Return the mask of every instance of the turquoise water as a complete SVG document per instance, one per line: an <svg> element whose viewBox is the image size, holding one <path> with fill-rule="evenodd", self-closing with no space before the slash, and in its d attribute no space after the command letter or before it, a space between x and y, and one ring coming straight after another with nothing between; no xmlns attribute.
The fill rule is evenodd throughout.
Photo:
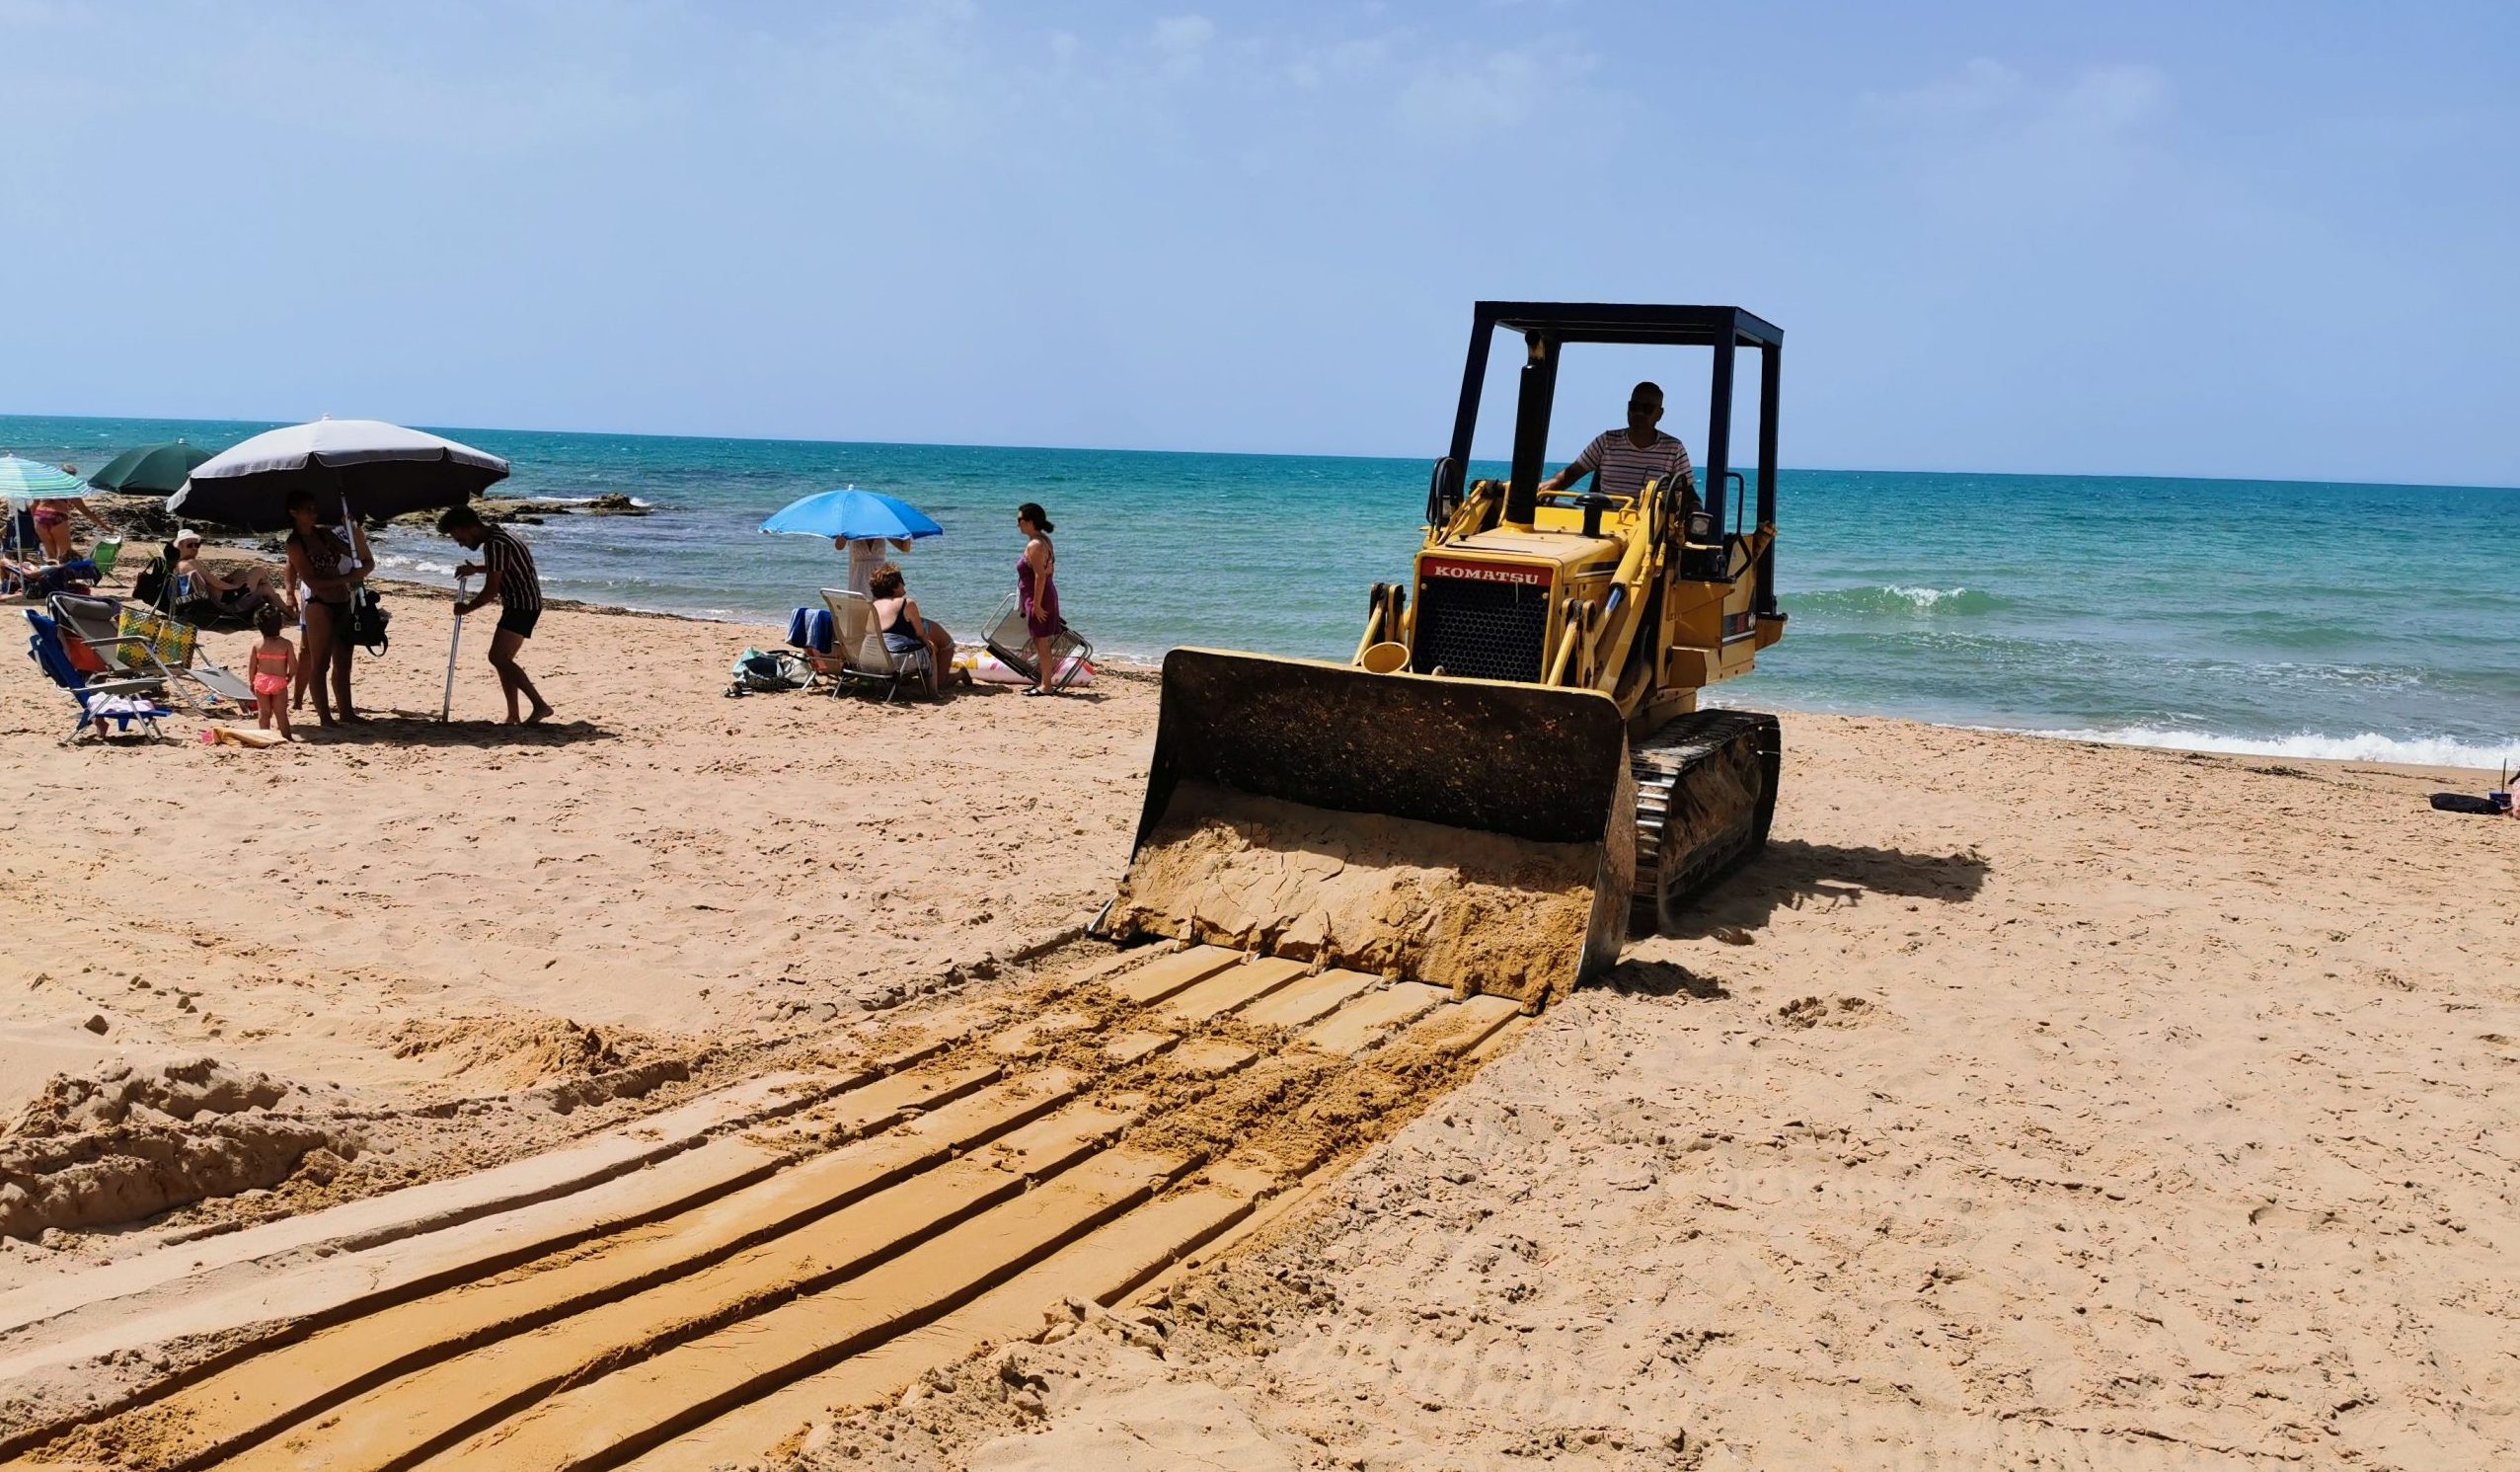
<svg viewBox="0 0 2520 1472"><path fill-rule="evenodd" d="M2071 477L1788 471L1781 480L1779 579L1790 631L1752 676L1722 689L1726 704L1877 714L2235 751L2488 765L2520 748L2520 491ZM772 624L840 576L841 559L822 541L757 534L759 520L798 495L852 484L912 500L949 528L902 560L924 611L970 637L1014 580L1016 504L1038 500L1056 520L1065 612L1106 653L1151 657L1184 642L1341 659L1352 653L1369 584L1403 577L1417 540L1427 463L1405 460L762 441L445 429L515 463L510 493L554 500L624 492L655 507L644 518L564 517L525 531L555 594L634 607ZM0 417L0 450L94 468L121 448L180 435L216 449L268 426ZM443 579L456 558L447 542L405 533L380 546L389 571Z"/></svg>

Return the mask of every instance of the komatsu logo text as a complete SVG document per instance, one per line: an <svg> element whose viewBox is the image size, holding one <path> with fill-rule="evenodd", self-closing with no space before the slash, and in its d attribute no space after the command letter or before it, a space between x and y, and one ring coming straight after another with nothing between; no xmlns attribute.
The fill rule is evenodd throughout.
<svg viewBox="0 0 2520 1472"><path fill-rule="evenodd" d="M1551 580L1547 569L1523 566L1461 561L1429 557L1420 561L1421 576L1546 587Z"/></svg>

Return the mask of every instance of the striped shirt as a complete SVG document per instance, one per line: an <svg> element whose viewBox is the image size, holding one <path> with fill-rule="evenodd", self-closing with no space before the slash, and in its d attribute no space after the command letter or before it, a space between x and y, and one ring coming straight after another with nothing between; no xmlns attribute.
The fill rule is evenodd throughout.
<svg viewBox="0 0 2520 1472"><path fill-rule="evenodd" d="M1685 446L1676 437L1656 429L1651 446L1637 448L1625 428L1608 431L1594 438L1569 466L1577 472L1599 472L1594 489L1598 494L1633 497L1640 494L1648 480L1659 480L1694 487L1693 466Z"/></svg>
<svg viewBox="0 0 2520 1472"><path fill-rule="evenodd" d="M482 548L487 578L496 588L502 609L519 612L541 612L543 596L533 559L525 545L502 527L495 524L484 524Z"/></svg>

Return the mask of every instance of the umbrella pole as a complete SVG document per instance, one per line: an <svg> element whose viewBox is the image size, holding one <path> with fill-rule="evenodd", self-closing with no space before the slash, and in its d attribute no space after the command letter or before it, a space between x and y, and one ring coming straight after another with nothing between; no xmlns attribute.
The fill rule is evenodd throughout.
<svg viewBox="0 0 2520 1472"><path fill-rule="evenodd" d="M442 724L448 721L451 710L451 697L464 614L459 611L455 615L445 678L444 693L442 697L440 720ZM459 610L464 597L466 580L459 576L457 603Z"/></svg>

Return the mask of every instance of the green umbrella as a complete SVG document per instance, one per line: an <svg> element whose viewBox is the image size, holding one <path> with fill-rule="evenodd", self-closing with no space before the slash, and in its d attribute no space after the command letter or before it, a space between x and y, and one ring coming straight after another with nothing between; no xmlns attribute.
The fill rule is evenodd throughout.
<svg viewBox="0 0 2520 1472"><path fill-rule="evenodd" d="M88 485L101 490L165 495L179 491L192 469L212 457L212 452L193 447L181 440L133 449L120 454L88 479Z"/></svg>

